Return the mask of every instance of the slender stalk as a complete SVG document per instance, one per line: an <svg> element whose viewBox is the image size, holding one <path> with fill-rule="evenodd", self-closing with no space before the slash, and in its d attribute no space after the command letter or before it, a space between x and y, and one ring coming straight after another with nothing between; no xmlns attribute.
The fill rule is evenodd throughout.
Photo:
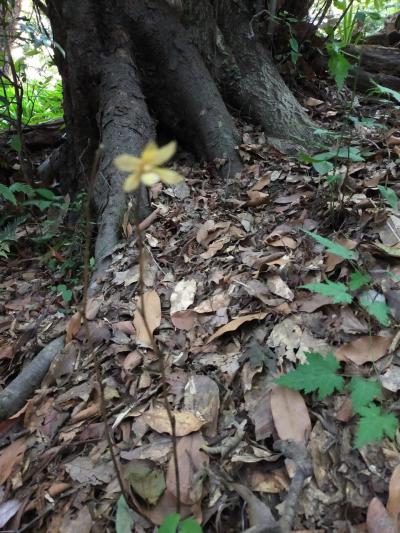
<svg viewBox="0 0 400 533"><path fill-rule="evenodd" d="M108 424L104 391L104 387L102 381L102 376L101 367L97 352L94 346L88 323L86 309L87 311L90 276L90 246L92 233L91 218L91 203L93 190L102 153L102 148L100 145L95 154L88 185L88 192L85 207L85 222L86 226L85 231L84 263L83 280L83 302L82 317L88 344L88 350L93 356L97 385L98 384L100 413L104 425L107 444L120 487L121 493L128 504L129 500L119 468L113 446L113 444Z"/></svg>
<svg viewBox="0 0 400 533"><path fill-rule="evenodd" d="M164 357L155 340L153 333L150 328L148 322L144 302L144 248L142 234L140 223L138 201L136 198L135 207L135 220L139 258L139 270L140 312L148 336L151 340L152 348L158 360L162 386L162 395L164 404L171 427L171 436L173 453L176 484L176 497L177 495L176 510L179 515L180 513L181 505L179 467L178 462L177 448L176 421L168 401L168 390Z"/></svg>

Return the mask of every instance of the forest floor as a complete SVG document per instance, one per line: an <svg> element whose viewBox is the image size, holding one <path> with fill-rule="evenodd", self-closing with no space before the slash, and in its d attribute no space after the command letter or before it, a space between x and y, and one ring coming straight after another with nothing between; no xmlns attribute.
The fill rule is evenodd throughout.
<svg viewBox="0 0 400 533"><path fill-rule="evenodd" d="M157 215L144 232L146 315L165 362L169 401L176 418L182 516L192 515L202 523L204 531L228 533L271 522L282 514L295 512L293 531L372 532L394 531L400 507L400 438L389 439L370 419L378 441L355 448L359 421L346 388L323 398L315 392L305 393L276 385L276 379L304 362L305 353L334 354L346 383L353 377L376 379L382 389L379 406L387 413L399 414L400 347L397 325L400 318L400 216L395 204L390 207L379 193L378 185L400 192L396 163L400 155L400 135L387 123L400 115L391 103L357 97L351 134L352 158L336 158L336 172L345 179L335 188L308 163L286 157L267 145L261 131L242 123L243 142L239 149L245 167L241 177L222 182L214 168L191 164L189 154L179 154L174 166L186 179L174 189L156 184L150 192ZM92 351L85 349L86 334L79 315L82 286L70 286L71 270L49 270L48 257L62 265L67 259L51 248L46 261L27 247L0 265L0 358L2 382L5 386L44 344L66 332L68 344L53 363L40 389L16 415L0 423L0 524L4 531L92 532L115 531L116 503L121 493L110 456L101 416L94 358L100 360L110 432L135 511L125 513L133 532L147 532L176 510L176 488L169 421L163 403L159 364L138 309L138 264L137 249L128 215L122 225L123 236L98 296L87 302ZM324 100L307 97L303 103L315 119L342 137L345 103L328 89ZM299 499L285 504L299 460L273 448L277 439L305 444L312 469L302 482ZM303 230L319 234L357 254L352 260L343 259ZM364 287L353 285L350 298L332 303L355 271L369 279ZM365 311L360 294L385 303L390 317ZM332 294L314 292L300 286L329 280L337 284ZM27 235L35 233L34 223L24 227ZM69 304L65 291L73 290Z"/></svg>

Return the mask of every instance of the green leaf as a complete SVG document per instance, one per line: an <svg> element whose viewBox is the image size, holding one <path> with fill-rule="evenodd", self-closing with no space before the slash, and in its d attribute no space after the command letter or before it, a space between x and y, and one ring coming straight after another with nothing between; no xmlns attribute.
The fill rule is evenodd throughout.
<svg viewBox="0 0 400 533"><path fill-rule="evenodd" d="M203 533L203 530L201 526L192 518L187 518L186 520L182 521L180 528L180 533Z"/></svg>
<svg viewBox="0 0 400 533"><path fill-rule="evenodd" d="M28 184L19 182L16 182L11 185L10 185L9 189L13 192L19 192L24 194L30 198L32 198L35 196L35 192L32 186Z"/></svg>
<svg viewBox="0 0 400 533"><path fill-rule="evenodd" d="M343 179L344 178L340 175L334 174L330 174L326 176L326 181L327 179L328 184L332 185L336 183L340 183Z"/></svg>
<svg viewBox="0 0 400 533"><path fill-rule="evenodd" d="M348 285L348 286L351 291L355 291L362 287L371 283L372 279L368 274L364 274L358 271L357 271L350 274L350 281Z"/></svg>
<svg viewBox="0 0 400 533"><path fill-rule="evenodd" d="M390 323L390 319L389 317L390 313L390 309L384 301L380 301L376 300L372 301L368 293L362 295L359 300L362 307L367 310L368 313L376 318L381 325L388 326Z"/></svg>
<svg viewBox="0 0 400 533"><path fill-rule="evenodd" d="M180 520L180 515L177 513L172 513L166 517L161 525L158 530L158 533L176 533Z"/></svg>
<svg viewBox="0 0 400 533"><path fill-rule="evenodd" d="M392 188L379 185L378 186L379 192L392 209L397 210L398 206L399 198L398 198L396 193Z"/></svg>
<svg viewBox="0 0 400 533"><path fill-rule="evenodd" d="M116 533L131 533L134 522L133 515L131 510L128 506L124 497L120 496L117 503L116 524Z"/></svg>
<svg viewBox="0 0 400 533"><path fill-rule="evenodd" d="M19 153L21 150L21 139L19 135L14 135L10 140L8 144L14 150Z"/></svg>
<svg viewBox="0 0 400 533"><path fill-rule="evenodd" d="M359 413L360 409L364 407L369 405L373 400L381 397L382 392L380 384L377 380L368 380L363 378L357 377L353 377L350 382L351 398L352 404L352 408L355 413Z"/></svg>
<svg viewBox="0 0 400 533"><path fill-rule="evenodd" d="M365 159L361 156L360 149L355 147L342 147L338 150L337 155L337 157L341 159L348 159L354 162L361 162Z"/></svg>
<svg viewBox="0 0 400 533"><path fill-rule="evenodd" d="M400 259L400 248L397 248L389 246L384 245L380 243L376 243L376 247L380 249L386 253L387 254L394 257L399 257Z"/></svg>
<svg viewBox="0 0 400 533"><path fill-rule="evenodd" d="M353 251L349 250L343 246L336 243L329 239L323 237L315 233L305 230L303 230L307 235L311 237L315 240L322 245L326 247L327 251L340 257L344 259L355 259L358 255Z"/></svg>
<svg viewBox="0 0 400 533"><path fill-rule="evenodd" d="M331 53L328 63L329 72L334 78L339 90L343 88L344 82L347 77L351 67L350 63L342 53Z"/></svg>
<svg viewBox="0 0 400 533"><path fill-rule="evenodd" d="M307 289L313 292L327 296L332 298L332 303L352 303L353 299L351 295L348 292L348 287L344 284L340 282L333 282L329 280L325 280L324 282L320 283L313 283L302 285L299 287Z"/></svg>
<svg viewBox="0 0 400 533"><path fill-rule="evenodd" d="M0 184L0 194L3 198L11 203L15 206L17 205L17 200L10 188L5 185L1 183Z"/></svg>
<svg viewBox="0 0 400 533"><path fill-rule="evenodd" d="M379 407L373 403L368 406L362 407L358 410L361 417L359 421L356 434L355 445L356 448L360 448L366 444L382 440L385 435L392 439L394 439L398 425L397 417L392 413L383 413Z"/></svg>
<svg viewBox="0 0 400 533"><path fill-rule="evenodd" d="M369 92L371 92L379 94L385 94L391 96L399 103L400 103L400 92L389 88L378 84L373 80L371 79L375 86L376 87Z"/></svg>
<svg viewBox="0 0 400 533"><path fill-rule="evenodd" d="M303 390L307 393L318 391L318 398L322 399L331 394L336 390L341 391L344 386L344 379L336 373L340 365L332 353L330 353L325 357L318 353L313 353L305 352L309 364L299 365L296 369L283 376L279 377L276 381L278 384L294 390Z"/></svg>
<svg viewBox="0 0 400 533"><path fill-rule="evenodd" d="M159 499L166 487L164 473L148 461L134 460L125 467L125 476L133 490L137 494L142 497L145 501L151 505L155 504Z"/></svg>
<svg viewBox="0 0 400 533"><path fill-rule="evenodd" d="M56 197L56 196L51 190L44 188L39 188L35 190L37 194L41 196L43 198L50 201L55 199Z"/></svg>
<svg viewBox="0 0 400 533"><path fill-rule="evenodd" d="M57 290L61 295L63 299L66 303L69 303L72 299L73 294L71 290L64 284L60 284L57 286Z"/></svg>
<svg viewBox="0 0 400 533"><path fill-rule="evenodd" d="M315 170L318 174L323 175L327 174L333 170L334 166L330 161L323 161L319 162L317 161L312 163L312 165Z"/></svg>

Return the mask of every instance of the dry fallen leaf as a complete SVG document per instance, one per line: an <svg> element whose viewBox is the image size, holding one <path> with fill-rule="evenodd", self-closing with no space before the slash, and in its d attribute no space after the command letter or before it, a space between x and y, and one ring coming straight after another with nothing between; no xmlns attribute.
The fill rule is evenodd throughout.
<svg viewBox="0 0 400 533"><path fill-rule="evenodd" d="M176 435L180 437L185 436L200 429L206 422L197 417L190 411L171 411L175 418L175 423ZM141 418L154 430L160 433L165 433L172 434L172 430L166 409L164 408L154 408L143 414Z"/></svg>
<svg viewBox="0 0 400 533"><path fill-rule="evenodd" d="M15 467L22 462L27 445L27 438L21 438L13 442L7 447L2 449L0 456L0 485L2 485L10 476L13 472Z"/></svg>
<svg viewBox="0 0 400 533"><path fill-rule="evenodd" d="M368 507L367 515L367 519L366 521L367 525L368 533L398 533L398 530L393 521L389 515L381 501L375 496L371 501Z"/></svg>
<svg viewBox="0 0 400 533"><path fill-rule="evenodd" d="M87 320L94 320L96 317L101 306L104 301L104 295L100 295L95 297L89 298L86 306L85 313Z"/></svg>
<svg viewBox="0 0 400 533"><path fill-rule="evenodd" d="M234 319L220 328L207 340L207 344L211 342L222 335L228 332L234 331L244 323L249 321L256 320L262 320L267 316L267 312L256 313L242 316Z"/></svg>
<svg viewBox="0 0 400 533"><path fill-rule="evenodd" d="M171 321L175 328L186 331L190 331L196 326L198 325L198 314L194 310L188 309L189 310L179 311L171 315Z"/></svg>
<svg viewBox="0 0 400 533"><path fill-rule="evenodd" d="M147 346L152 346L152 335L155 329L158 328L161 322L161 305L159 295L154 291L148 291L143 296L143 301L144 309L147 325L150 330L149 332L147 328L143 317L141 308L142 304L142 298L139 299L137 308L134 314L134 325L136 332L136 341Z"/></svg>
<svg viewBox="0 0 400 533"><path fill-rule="evenodd" d="M197 282L193 279L189 279L187 280L182 280L178 282L173 291L170 298L171 305L170 312L171 315L178 312L186 310L189 306L193 304L197 288Z"/></svg>
<svg viewBox="0 0 400 533"><path fill-rule="evenodd" d="M185 409L200 415L205 421L205 432L206 436L215 437L217 430L220 402L218 385L210 377L201 375L195 375L190 378L185 387L184 405Z"/></svg>
<svg viewBox="0 0 400 533"><path fill-rule="evenodd" d="M299 392L280 386L275 386L271 392L271 406L272 414L276 430L280 439L284 440L289 439L299 442L307 442L311 429L311 422L303 396Z"/></svg>
<svg viewBox="0 0 400 533"><path fill-rule="evenodd" d="M364 336L353 341L343 345L334 352L336 358L341 361L351 361L357 365L361 365L368 362L374 362L382 358L387 352L393 339L392 337L374 336Z"/></svg>
<svg viewBox="0 0 400 533"><path fill-rule="evenodd" d="M208 466L209 457L199 448L206 443L200 433L195 433L192 435L186 436L179 440L177 447L179 462L180 495L181 505L180 514L182 518L191 516L200 522L202 518L201 507L201 501L203 493L203 478L202 473L204 466ZM176 504L177 502L176 491L175 465L172 455L169 461L166 479L166 483L167 487L158 503L152 508L145 507L141 508L139 502L136 502L143 515L150 519L154 524L159 525L163 522L166 516L176 511Z"/></svg>
<svg viewBox="0 0 400 533"><path fill-rule="evenodd" d="M394 470L391 477L389 485L389 494L387 503L386 507L389 515L395 523L400 531L400 464Z"/></svg>
<svg viewBox="0 0 400 533"><path fill-rule="evenodd" d="M266 204L269 200L269 196L268 194L252 189L254 190L249 190L247 193L249 199L245 204L246 206L251 207L255 207Z"/></svg>

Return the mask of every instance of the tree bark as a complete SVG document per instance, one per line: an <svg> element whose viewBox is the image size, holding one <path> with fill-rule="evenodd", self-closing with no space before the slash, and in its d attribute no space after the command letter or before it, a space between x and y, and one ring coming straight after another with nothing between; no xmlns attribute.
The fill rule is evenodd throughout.
<svg viewBox="0 0 400 533"><path fill-rule="evenodd" d="M242 169L236 147L241 140L226 104L232 106L263 128L271 144L283 151L291 152L309 147L314 140L312 122L283 82L260 36L250 31L255 6L251 0L188 0L178 5L174 0L117 0L111 3L106 0L48 0L47 7L55 38L66 54L56 50L56 59L63 81L67 142L63 151L73 172L62 178L68 189L78 182L86 184L96 149L101 142L104 146L94 196L98 225L96 260L101 274L118 238L118 227L127 202L121 188L123 176L112 165L115 156L124 152L138 155L147 141L156 137L157 122L183 145L197 154L199 158L223 163L224 176L233 176ZM143 219L150 209L145 190L135 197Z"/></svg>

